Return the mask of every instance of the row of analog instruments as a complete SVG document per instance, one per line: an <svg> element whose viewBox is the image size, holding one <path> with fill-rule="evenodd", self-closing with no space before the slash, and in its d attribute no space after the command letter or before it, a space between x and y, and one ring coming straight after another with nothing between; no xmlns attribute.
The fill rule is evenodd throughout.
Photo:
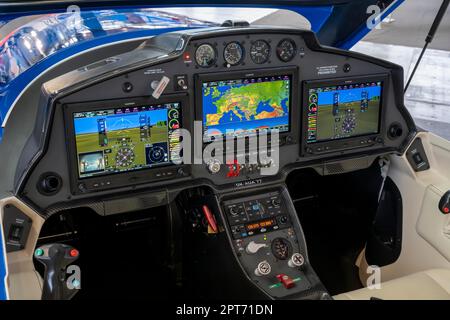
<svg viewBox="0 0 450 320"><path fill-rule="evenodd" d="M233 41L226 44L223 50L223 57L226 63L230 66L234 66L240 64L245 60L246 50L243 44L237 41ZM269 61L272 49L269 42L265 40L260 39L251 42L249 50L249 55L252 61L256 64L263 64ZM197 65L204 68L208 68L216 63L218 55L216 47L214 45L207 43L203 43L196 49L195 58ZM284 62L289 62L295 57L297 50L295 42L290 39L283 39L278 44L276 48L276 54L278 59Z"/></svg>

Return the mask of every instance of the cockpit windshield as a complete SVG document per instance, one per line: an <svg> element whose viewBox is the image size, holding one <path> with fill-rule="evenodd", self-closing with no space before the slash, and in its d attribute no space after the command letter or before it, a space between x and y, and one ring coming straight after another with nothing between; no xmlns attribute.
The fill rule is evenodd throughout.
<svg viewBox="0 0 450 320"><path fill-rule="evenodd" d="M38 15L15 19L10 21L0 21L0 88L5 86L23 72L54 53L77 44L105 36L133 31L140 31L156 29L188 28L212 26L216 23L194 19L183 15L150 9L118 9L114 10L78 11L69 7L68 12L55 14Z"/></svg>

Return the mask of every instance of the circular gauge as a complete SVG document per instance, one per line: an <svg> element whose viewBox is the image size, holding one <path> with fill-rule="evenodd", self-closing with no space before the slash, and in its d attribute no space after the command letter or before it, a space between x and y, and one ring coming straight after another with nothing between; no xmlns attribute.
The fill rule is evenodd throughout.
<svg viewBox="0 0 450 320"><path fill-rule="evenodd" d="M209 67L213 65L215 63L216 59L216 52L214 48L209 44L201 44L197 49L195 53L195 58L198 65L202 67Z"/></svg>
<svg viewBox="0 0 450 320"><path fill-rule="evenodd" d="M314 112L318 111L317 110L317 104L315 103L311 103L309 106L309 111Z"/></svg>
<svg viewBox="0 0 450 320"><path fill-rule="evenodd" d="M268 60L270 56L270 46L266 41L262 40L258 40L254 42L253 42L250 49L250 55L253 62L257 64L262 64L268 61Z"/></svg>
<svg viewBox="0 0 450 320"><path fill-rule="evenodd" d="M159 146L153 146L149 151L149 157L151 161L156 163L160 162L164 160L165 152L163 148Z"/></svg>
<svg viewBox="0 0 450 320"><path fill-rule="evenodd" d="M318 98L317 94L311 94L309 98L309 102L312 103L317 103L318 99Z"/></svg>
<svg viewBox="0 0 450 320"><path fill-rule="evenodd" d="M356 118L353 111L351 110L352 111L347 111L347 113L345 117L342 122L342 131L347 134L349 134L354 131L354 130L356 126Z"/></svg>
<svg viewBox="0 0 450 320"><path fill-rule="evenodd" d="M285 260L289 258L290 257L291 245L289 241L283 238L277 238L273 240L271 247L272 247L272 251L275 257L280 260Z"/></svg>
<svg viewBox="0 0 450 320"><path fill-rule="evenodd" d="M230 65L235 65L239 64L242 60L244 56L244 50L240 43L236 42L230 42L225 46L224 51L224 58L226 62Z"/></svg>
<svg viewBox="0 0 450 320"><path fill-rule="evenodd" d="M178 119L179 117L179 111L175 109L170 109L168 113L168 117L171 119Z"/></svg>
<svg viewBox="0 0 450 320"><path fill-rule="evenodd" d="M283 39L285 40L281 40L276 49L278 58L283 62L287 62L291 61L294 57L296 53L296 46L294 42L292 40L288 39Z"/></svg>
<svg viewBox="0 0 450 320"><path fill-rule="evenodd" d="M133 150L132 149L127 147L124 147L119 149L116 155L115 159L118 166L125 167L129 166L133 163L135 159L135 155Z"/></svg>
<svg viewBox="0 0 450 320"><path fill-rule="evenodd" d="M179 121L176 119L170 119L169 122L169 129L179 129L180 125L179 126Z"/></svg>

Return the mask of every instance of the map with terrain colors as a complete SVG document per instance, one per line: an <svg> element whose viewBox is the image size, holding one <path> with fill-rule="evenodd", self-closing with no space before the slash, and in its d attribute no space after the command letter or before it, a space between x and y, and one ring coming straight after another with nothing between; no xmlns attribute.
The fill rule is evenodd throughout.
<svg viewBox="0 0 450 320"><path fill-rule="evenodd" d="M237 136L256 132L256 130L271 129L277 128L281 132L289 130L290 78L286 76L284 77L272 77L255 80L244 80L212 82L203 84L203 123L206 136L220 136L224 134Z"/></svg>

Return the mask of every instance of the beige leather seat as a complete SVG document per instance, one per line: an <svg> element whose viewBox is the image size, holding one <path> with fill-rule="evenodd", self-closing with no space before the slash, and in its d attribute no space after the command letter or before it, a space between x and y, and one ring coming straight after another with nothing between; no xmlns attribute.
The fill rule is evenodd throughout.
<svg viewBox="0 0 450 320"><path fill-rule="evenodd" d="M450 300L450 269L431 269L392 280L382 283L380 289L371 289L365 288L337 295L332 298L337 300L368 300L372 298L377 298L385 300Z"/></svg>

